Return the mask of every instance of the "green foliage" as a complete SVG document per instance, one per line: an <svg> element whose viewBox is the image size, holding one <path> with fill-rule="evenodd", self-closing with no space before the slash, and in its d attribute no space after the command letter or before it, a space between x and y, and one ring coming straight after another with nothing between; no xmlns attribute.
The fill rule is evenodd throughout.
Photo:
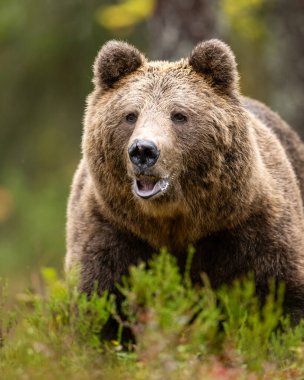
<svg viewBox="0 0 304 380"><path fill-rule="evenodd" d="M265 0L221 0L220 3L221 9L226 17L229 24L230 29L237 34L248 40L258 40L265 37L266 30L266 26L261 17L262 12L265 5Z"/></svg>
<svg viewBox="0 0 304 380"><path fill-rule="evenodd" d="M45 378L106 379L110 378L125 379L223 379L302 379L304 375L303 350L304 323L291 329L288 318L282 317L283 286L277 292L271 284L270 292L262 308L256 297L253 279L238 281L231 287L213 291L208 284L208 280L204 278L205 286L201 288L193 287L188 279L192 250L189 257L186 273L181 274L174 258L163 249L148 265L141 264L130 269L130 276L125 278L119 288L124 296L122 307L123 317L117 311L113 297L105 293L101 297L94 293L89 298L77 290L77 273L71 274L64 283L53 269L45 267L42 271L45 287L42 295L29 293L21 298L26 303L18 307L14 323L1 315L0 329L3 346L0 350L0 377L5 379L26 378L36 379ZM123 326L132 330L137 344L124 349L120 341L100 341L100 331L110 317L115 318ZM3 313L4 307L0 306Z"/></svg>
<svg viewBox="0 0 304 380"><path fill-rule="evenodd" d="M45 288L42 295L27 293L20 296L22 303L18 307L17 319L18 319L17 327L9 339L5 339L3 348L0 353L0 378L15 378L22 376L33 378L51 378L69 376L77 376L74 378L87 378L85 365L89 368L90 360L97 360L104 350L101 345L100 336L101 329L107 321L113 308L113 298L106 293L99 297L95 291L90 298L77 290L77 273L72 273L65 283L59 279L55 270L51 268L44 268L42 272ZM48 373L55 366L57 375ZM1 371L3 371L3 377L1 377Z"/></svg>
<svg viewBox="0 0 304 380"><path fill-rule="evenodd" d="M79 1L64 0L60 2L48 1L37 2L33 0L22 1L16 0L1 0L0 5L0 20L1 66L0 85L3 90L0 95L0 107L2 118L0 133L0 186L7 195L4 199L0 196L0 209L9 202L10 207L6 207L6 212L0 211L0 276L15 276L16 283L19 275L26 276L40 265L59 265L64 252L64 230L66 201L72 176L78 161L81 124L85 96L91 88L90 81L91 64L100 44L107 38L107 34L100 36L100 28L95 21L92 14L97 7L98 0L92 0L89 5L84 5Z"/></svg>
<svg viewBox="0 0 304 380"><path fill-rule="evenodd" d="M16 272L23 270L23 276L27 275L31 272L38 269L41 265L58 265L58 253L63 252L64 242L65 218L66 201L68 193L68 180L64 181L60 178L54 179L48 186L33 183L22 173L12 169L10 173L6 173L5 178L5 186L8 190L12 200L12 205L9 210L8 220L1 225L0 262L0 274L7 276L13 272L16 277ZM29 262L33 263L29 268Z"/></svg>
<svg viewBox="0 0 304 380"><path fill-rule="evenodd" d="M7 311L7 283L5 282L0 278L0 350L7 342L10 333L15 323L15 316L14 312L10 311Z"/></svg>
<svg viewBox="0 0 304 380"><path fill-rule="evenodd" d="M206 352L209 345L217 340L216 335L220 318L220 312L216 305L216 297L209 287L199 291L193 288L189 282L188 272L183 277L179 271L175 260L165 249L149 263L148 268L144 264L130 269L130 277L124 279L123 285L120 289L125 298L122 307L124 313L127 317L128 323L137 338L138 346L148 350L150 346L159 347L159 351L163 351L165 347L177 350L175 354L181 353L184 357L189 352Z"/></svg>
<svg viewBox="0 0 304 380"><path fill-rule="evenodd" d="M72 341L95 348L100 348L100 341L99 337L102 326L106 323L110 315L110 312L113 307L113 298L108 296L107 292L100 296L95 292L88 298L86 294L80 293L77 289L76 282L77 274L70 274L66 284L59 279L55 270L51 268L43 268L42 273L46 285L47 295L47 302L42 298L35 299L35 313L29 317L30 324L40 332L51 333L50 337L60 346L63 337L67 337L68 342Z"/></svg>
<svg viewBox="0 0 304 380"><path fill-rule="evenodd" d="M252 367L259 367L264 358L268 356L270 345L270 341L276 329L283 320L287 328L287 320L282 319L282 311L284 288L282 284L276 293L274 284L270 283L271 290L262 308L259 301L255 296L255 289L253 277L250 281L236 281L234 285L229 291L227 287L223 287L218 293L218 296L224 315L223 325L227 341L233 342L238 354L244 355L248 364Z"/></svg>

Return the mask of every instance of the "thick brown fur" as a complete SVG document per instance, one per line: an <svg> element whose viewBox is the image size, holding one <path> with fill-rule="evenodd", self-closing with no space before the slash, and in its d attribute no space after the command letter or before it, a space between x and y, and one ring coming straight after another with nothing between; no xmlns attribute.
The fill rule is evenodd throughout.
<svg viewBox="0 0 304 380"><path fill-rule="evenodd" d="M100 51L94 65L94 90L88 97L84 124L83 157L74 178L68 209L66 270L77 264L80 268L82 290L90 294L96 282L100 292L106 289L115 292L115 285L128 270L130 265L147 260L164 245L177 257L180 267L184 266L188 245L193 244L196 250L191 271L193 282L200 282L200 272L206 272L213 286L217 287L253 271L255 276L259 295L264 297L270 277L286 283L286 308L296 318L304 313L304 222L303 209L304 181L304 146L298 137L281 118L259 102L241 97L238 87L238 77L234 55L228 46L216 39L198 45L187 59L176 62L148 62L138 50L128 44L115 41L107 43ZM128 149L134 139L153 140L160 150L160 156L154 167L147 170L144 174L168 179L168 189L151 199L143 199L136 195L133 188L134 178L142 178L128 157ZM177 113L187 114L187 119L181 122L175 121L172 115ZM125 116L132 113L137 116L136 122L130 124Z"/></svg>

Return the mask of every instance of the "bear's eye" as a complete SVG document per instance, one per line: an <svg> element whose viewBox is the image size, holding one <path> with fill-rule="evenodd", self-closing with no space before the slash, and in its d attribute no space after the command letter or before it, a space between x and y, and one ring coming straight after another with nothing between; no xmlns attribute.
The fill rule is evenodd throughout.
<svg viewBox="0 0 304 380"><path fill-rule="evenodd" d="M133 124L136 122L138 117L136 113L131 113L127 114L125 118L128 123Z"/></svg>
<svg viewBox="0 0 304 380"><path fill-rule="evenodd" d="M178 112L179 113L173 113L171 116L171 120L176 123L185 123L187 120L187 116L182 113Z"/></svg>

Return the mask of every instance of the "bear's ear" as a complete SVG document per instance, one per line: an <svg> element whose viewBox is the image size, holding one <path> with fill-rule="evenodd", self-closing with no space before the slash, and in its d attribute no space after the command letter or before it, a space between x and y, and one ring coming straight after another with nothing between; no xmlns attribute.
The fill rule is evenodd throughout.
<svg viewBox="0 0 304 380"><path fill-rule="evenodd" d="M114 40L112 40L103 45L96 58L93 67L94 77L93 82L103 88L109 88L118 80L139 68L145 60L144 56L134 47L127 43Z"/></svg>
<svg viewBox="0 0 304 380"><path fill-rule="evenodd" d="M238 89L238 77L237 66L234 55L231 50L230 47L221 41L216 39L212 39L198 44L193 50L189 59L189 63L197 73L202 74L210 84L213 87L223 92L230 93Z"/></svg>

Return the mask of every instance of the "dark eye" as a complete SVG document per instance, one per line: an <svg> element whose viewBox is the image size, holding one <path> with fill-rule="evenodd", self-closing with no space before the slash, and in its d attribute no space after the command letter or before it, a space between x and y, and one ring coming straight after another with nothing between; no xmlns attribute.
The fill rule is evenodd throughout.
<svg viewBox="0 0 304 380"><path fill-rule="evenodd" d="M187 116L182 113L175 113L171 115L171 120L176 123L185 123L187 120Z"/></svg>
<svg viewBox="0 0 304 380"><path fill-rule="evenodd" d="M126 115L126 118L125 118L128 123L133 124L136 122L138 117L136 113L130 113Z"/></svg>

